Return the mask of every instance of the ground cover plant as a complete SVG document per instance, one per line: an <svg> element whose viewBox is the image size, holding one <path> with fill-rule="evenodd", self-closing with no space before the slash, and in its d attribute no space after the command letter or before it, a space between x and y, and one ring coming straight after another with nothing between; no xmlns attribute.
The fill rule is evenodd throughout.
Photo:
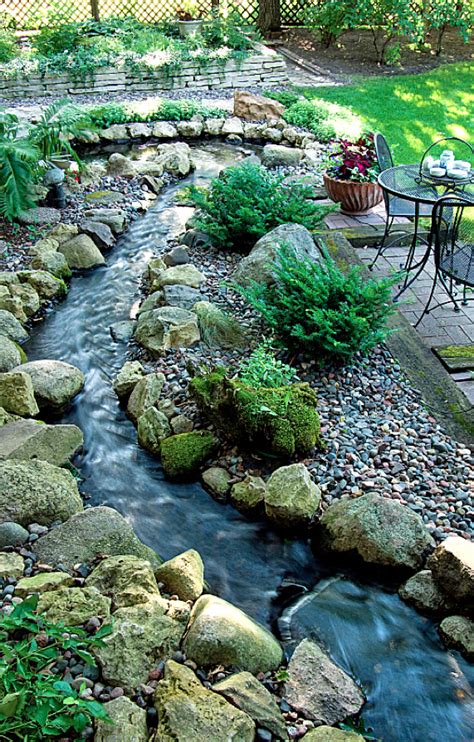
<svg viewBox="0 0 474 742"><path fill-rule="evenodd" d="M331 208L311 201L311 187L296 183L287 184L284 177L272 173L258 163L245 162L226 169L206 189L190 188L189 193L191 199L200 211L195 224L210 236L217 246L242 250L248 249L262 236L278 225L291 222L301 224L310 229L317 228Z"/></svg>
<svg viewBox="0 0 474 742"><path fill-rule="evenodd" d="M261 315L266 323L287 348L300 352L323 364L349 362L357 352L366 353L388 335L387 320L393 309L390 290L396 279L367 280L356 267L344 272L328 257L321 263L299 260L290 249L283 247L278 251L275 269L275 283L268 286L254 282L247 287L239 286L235 287Z"/></svg>
<svg viewBox="0 0 474 742"><path fill-rule="evenodd" d="M55 662L61 658L64 652L71 652L89 665L95 665L95 661L89 650L95 646L99 646L111 627L104 627L91 636L81 628L67 629L62 625L47 621L35 613L39 596L31 596L15 607L10 615L2 614L0 625L0 739L17 740L32 742L74 733L80 739L85 729L96 719L109 719L105 708L99 701L82 699L81 694L54 672Z"/></svg>
<svg viewBox="0 0 474 742"><path fill-rule="evenodd" d="M112 125L117 124L156 121L185 121L190 120L196 115L200 115L206 118L223 117L227 116L227 111L216 107L209 107L194 99L171 100L164 99L150 106L147 102L107 103L90 107L86 111L92 125L98 128L106 128Z"/></svg>

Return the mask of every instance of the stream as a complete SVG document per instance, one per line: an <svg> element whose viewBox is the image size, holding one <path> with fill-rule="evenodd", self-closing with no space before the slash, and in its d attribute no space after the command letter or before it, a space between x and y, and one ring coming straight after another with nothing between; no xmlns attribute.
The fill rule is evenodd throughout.
<svg viewBox="0 0 474 742"><path fill-rule="evenodd" d="M173 204L175 192L191 182L203 184L236 159L238 151L230 145L215 144L192 149L197 170L185 180L166 188L146 215L134 222L107 257L107 266L74 276L67 299L49 313L44 323L36 325L25 347L29 360L50 358L68 362L80 368L86 376L85 387L61 422L72 422L82 429L85 439L84 450L75 463L84 479L82 488L90 497L89 504L112 506L125 515L140 538L166 559L193 547L203 556L210 590L235 604L272 629L279 628L282 638L291 645L306 636L319 639L338 663L361 682L368 698L362 714L366 728L372 727L376 738L389 742L468 742L474 740L474 669L456 652L446 652L433 624L386 589L335 573L333 567L314 557L307 541L288 541L264 520L250 520L228 505L215 502L199 484L174 484L165 480L159 461L138 446L134 427L120 407L110 383L126 359L127 345L113 341L108 328L114 323L128 319L132 304L137 301L141 276L158 243L182 231L191 209Z"/></svg>

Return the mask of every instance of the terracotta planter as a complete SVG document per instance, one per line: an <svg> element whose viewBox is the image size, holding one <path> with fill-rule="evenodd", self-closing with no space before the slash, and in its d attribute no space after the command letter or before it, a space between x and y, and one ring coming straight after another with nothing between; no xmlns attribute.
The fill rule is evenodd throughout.
<svg viewBox="0 0 474 742"><path fill-rule="evenodd" d="M383 191L377 182L361 182L337 180L324 173L323 176L325 188L330 199L335 202L341 204L341 211L346 214L355 215L364 214L383 200Z"/></svg>

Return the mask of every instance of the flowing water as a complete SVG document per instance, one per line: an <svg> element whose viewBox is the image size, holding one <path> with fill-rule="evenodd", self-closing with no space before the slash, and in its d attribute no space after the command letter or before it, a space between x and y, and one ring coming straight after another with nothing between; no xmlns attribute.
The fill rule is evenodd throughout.
<svg viewBox="0 0 474 742"><path fill-rule="evenodd" d="M43 324L36 326L25 349L30 360L48 358L62 360L80 367L87 377L85 387L62 422L75 422L84 432L86 447L76 463L84 479L83 487L93 505L110 505L126 516L140 538L166 559L190 547L199 550L206 564L206 576L213 592L232 602L271 628L279 627L284 640L296 640L308 636L320 639L337 662L361 681L369 699L363 714L366 726L372 726L378 738L388 742L460 742L474 739L474 670L458 654L445 652L432 623L404 604L398 597L375 585L363 585L352 579L335 577L331 566L315 559L306 541L287 541L264 521L246 519L231 507L217 503L197 484L171 484L164 479L160 463L137 445L135 428L122 411L110 383L126 359L126 345L112 341L109 330L111 324L128 318L132 304L137 301L140 278L155 246L182 230L191 210L173 203L175 191L183 187L183 181L162 193L151 210L132 225L107 258L107 266L73 278L68 298L54 309ZM185 182L204 183L235 160L237 151L229 146L215 145L194 149L196 171Z"/></svg>

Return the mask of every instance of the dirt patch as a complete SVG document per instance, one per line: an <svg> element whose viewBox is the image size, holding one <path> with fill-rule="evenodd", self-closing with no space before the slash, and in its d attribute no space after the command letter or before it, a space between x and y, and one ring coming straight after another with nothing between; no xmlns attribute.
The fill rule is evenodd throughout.
<svg viewBox="0 0 474 742"><path fill-rule="evenodd" d="M315 34L306 29L291 29L280 36L289 51L316 65L323 71L347 79L354 75L384 76L419 73L433 69L442 64L450 62L470 60L474 58L474 39L465 44L456 30L448 30L445 35L443 52L438 58L435 54L436 37L427 38L433 49L426 51L415 50L407 43L403 44L400 65L390 67L377 64L377 57L371 32L367 29L349 31L342 35L334 45L326 49Z"/></svg>

